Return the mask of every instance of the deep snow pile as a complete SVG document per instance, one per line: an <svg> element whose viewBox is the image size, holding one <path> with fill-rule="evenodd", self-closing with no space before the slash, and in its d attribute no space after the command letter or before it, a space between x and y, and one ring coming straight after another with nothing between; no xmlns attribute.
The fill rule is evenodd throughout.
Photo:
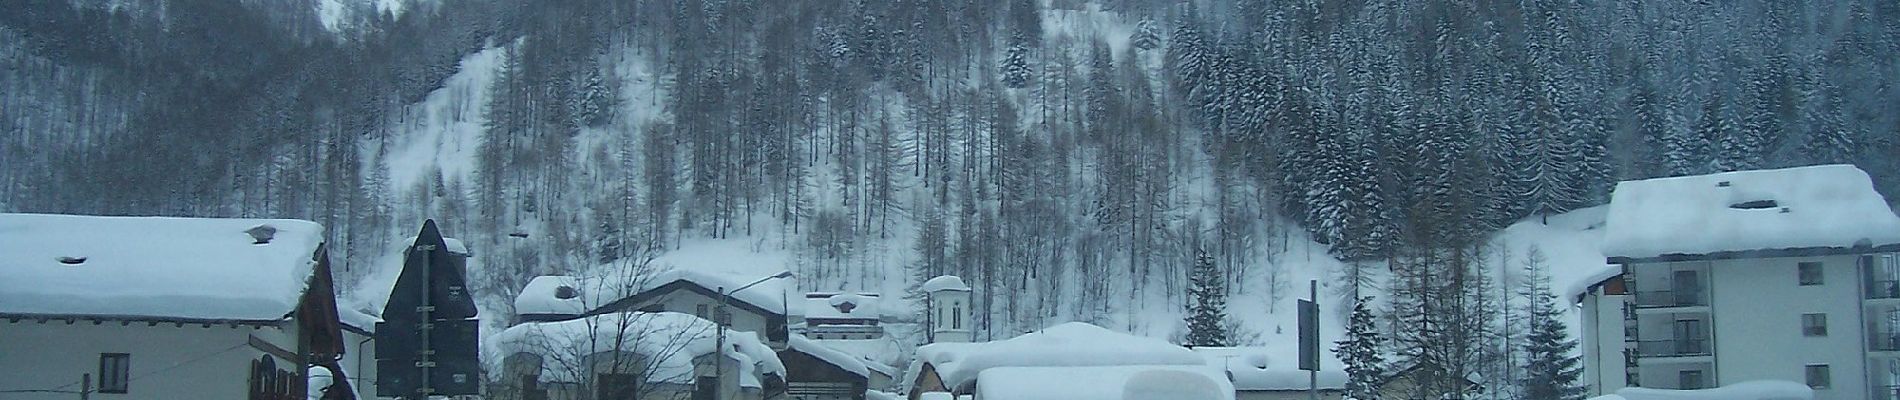
<svg viewBox="0 0 1900 400"><path fill-rule="evenodd" d="M1234 388L1217 368L1202 366L1159 365L1135 365L1129 366L1053 367L1001 367L981 371L976 393L978 398L990 400L1232 400L1235 396Z"/></svg>
<svg viewBox="0 0 1900 400"><path fill-rule="evenodd" d="M1813 391L1805 385L1795 382L1762 380L1742 382L1718 388L1697 390L1672 390L1641 388L1626 388L1618 390L1616 394L1593 397L1588 400L1810 400L1814 397Z"/></svg>
<svg viewBox="0 0 1900 400"><path fill-rule="evenodd" d="M980 372L997 367L1071 367L1149 365L1205 366L1205 359L1191 350L1161 340L1116 332L1085 323L1072 322L1057 325L1004 340L980 343L940 343L921 346L905 376L916 376L924 364L931 364L947 388L962 389L974 381Z"/></svg>
<svg viewBox="0 0 1900 400"><path fill-rule="evenodd" d="M247 320L282 320L297 306L313 272L313 256L323 241L323 227L310 221L277 219L218 219L150 217L110 217L32 214L0 214L0 313L23 314L92 315ZM268 243L262 243L248 231L270 231Z"/></svg>
<svg viewBox="0 0 1900 400"><path fill-rule="evenodd" d="M1308 371L1298 370L1295 365L1288 363L1275 367L1265 347L1199 347L1192 350L1205 357L1209 366L1225 372L1235 389L1246 391L1288 391L1307 390L1312 383ZM1344 388L1348 377L1341 369L1319 371L1317 378L1318 387L1323 390L1339 390Z"/></svg>
<svg viewBox="0 0 1900 400"><path fill-rule="evenodd" d="M1645 258L1673 254L1707 254L1719 252L1822 247L1846 248L1861 245L1883 246L1900 243L1900 217L1896 217L1865 172L1851 165L1826 165L1783 169L1748 171L1621 182L1615 189L1608 216L1609 235L1604 239L1603 253L1612 257Z"/></svg>
<svg viewBox="0 0 1900 400"><path fill-rule="evenodd" d="M484 361L490 371L500 371L507 356L519 353L535 354L543 358L540 379L551 382L579 382L586 371L570 370L569 366L581 366L590 354L617 349L642 355L644 362L652 363L639 372L647 381L690 384L694 377L694 359L713 353L719 330L710 321L686 314L666 312L658 313L633 312L604 314L566 321L522 324L511 327L485 340ZM760 375L767 374L785 375L785 369L774 351L759 341L756 335L728 331L724 340L731 347L721 353L737 363L743 387L761 387Z"/></svg>

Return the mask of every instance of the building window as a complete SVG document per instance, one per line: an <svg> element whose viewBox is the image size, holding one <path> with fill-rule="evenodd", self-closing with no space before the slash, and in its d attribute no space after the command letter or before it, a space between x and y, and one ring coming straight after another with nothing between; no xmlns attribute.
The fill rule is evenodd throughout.
<svg viewBox="0 0 1900 400"><path fill-rule="evenodd" d="M602 373L597 375L597 398L604 399L631 399L637 396L639 382L637 376L633 374L609 373Z"/></svg>
<svg viewBox="0 0 1900 400"><path fill-rule="evenodd" d="M1824 364L1819 364L1815 365L1807 365L1805 368L1806 384L1813 389L1828 389L1831 385L1831 375L1829 366Z"/></svg>
<svg viewBox="0 0 1900 400"><path fill-rule="evenodd" d="M1823 337L1827 336L1827 327L1826 314L1816 313L1802 314L1803 335L1811 337Z"/></svg>
<svg viewBox="0 0 1900 400"><path fill-rule="evenodd" d="M99 393L127 393L129 376L129 354L121 353L102 353L100 357L99 370Z"/></svg>
<svg viewBox="0 0 1900 400"><path fill-rule="evenodd" d="M1685 390L1692 390L1701 389L1705 387L1703 371L1698 370L1688 370L1684 371L1679 371L1679 385L1678 389Z"/></svg>
<svg viewBox="0 0 1900 400"><path fill-rule="evenodd" d="M952 329L961 329L961 309L960 305L953 305L952 310Z"/></svg>
<svg viewBox="0 0 1900 400"><path fill-rule="evenodd" d="M699 317L703 319L708 319L710 315L709 309L709 305L705 304L699 304L695 306L695 316Z"/></svg>
<svg viewBox="0 0 1900 400"><path fill-rule="evenodd" d="M718 379L714 377L701 376L696 378L694 387L693 400L717 400L718 392Z"/></svg>
<svg viewBox="0 0 1900 400"><path fill-rule="evenodd" d="M1818 262L1798 262L1799 285L1806 286L1822 285L1824 281L1822 263Z"/></svg>

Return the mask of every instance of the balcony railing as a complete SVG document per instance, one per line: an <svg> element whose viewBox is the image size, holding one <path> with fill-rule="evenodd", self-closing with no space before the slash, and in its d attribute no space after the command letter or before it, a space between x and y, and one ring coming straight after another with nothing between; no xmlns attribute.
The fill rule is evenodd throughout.
<svg viewBox="0 0 1900 400"><path fill-rule="evenodd" d="M1871 400L1900 400L1900 385L1893 385L1883 386L1877 385L1872 388Z"/></svg>
<svg viewBox="0 0 1900 400"><path fill-rule="evenodd" d="M1635 303L1638 308L1682 307L1695 306L1706 306L1708 303L1703 291L1663 291L1635 292Z"/></svg>
<svg viewBox="0 0 1900 400"><path fill-rule="evenodd" d="M1711 354L1708 341L1704 340L1657 340L1655 341L1638 341L1637 353L1641 357L1673 357L1706 356Z"/></svg>
<svg viewBox="0 0 1900 400"><path fill-rule="evenodd" d="M1900 351L1900 332L1872 332L1869 337L1869 351Z"/></svg>
<svg viewBox="0 0 1900 400"><path fill-rule="evenodd" d="M1867 299L1900 299L1900 281L1892 280L1877 280L1869 282L1866 295Z"/></svg>

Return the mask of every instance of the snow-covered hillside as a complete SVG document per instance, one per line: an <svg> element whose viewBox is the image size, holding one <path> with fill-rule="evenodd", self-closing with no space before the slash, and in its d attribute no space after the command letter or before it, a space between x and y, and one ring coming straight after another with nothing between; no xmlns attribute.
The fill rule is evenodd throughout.
<svg viewBox="0 0 1900 400"><path fill-rule="evenodd" d="M603 127L580 129L565 156L572 166L570 194L542 207L566 213L524 212L497 231L481 231L471 223L448 233L470 240L477 256L470 261L473 276L492 279L503 274L599 274L627 263L564 257L539 242L578 238L591 249L603 214L583 212L627 189L621 183L646 172L653 127L676 122L678 112L668 93L681 80L675 73L655 68L652 54L630 46L605 53L603 68L620 89L616 121ZM864 212L863 204L839 207L863 199L853 175L867 172L820 153L800 180L807 191L794 226L779 217L780 209L741 210L744 225L717 239L684 231L651 254L659 268L684 267L763 276L785 269L799 273L798 289L876 291L902 298L922 257L917 244L929 212L926 203L910 203L874 237L839 245L853 251L844 259L827 252L836 250L814 242L827 232L819 224L827 213ZM457 206L454 194L476 190L487 103L512 51L525 41L480 50L462 59L460 70L422 102L405 107L385 145L364 146L365 155L381 160L369 168L386 168L393 197L423 202L396 210L396 222L431 217L453 221L478 219L467 199ZM1268 244L1251 246L1227 268L1234 272L1228 311L1246 342L1283 350L1270 355L1279 364L1293 359L1295 332L1294 299L1304 298L1308 281L1319 282L1326 342L1340 339L1350 289L1342 275L1347 267L1296 223L1284 221L1247 227ZM998 293L991 338L1071 320L1084 320L1152 337L1171 338L1183 333L1183 294L1172 290L1182 279L1157 265L1128 272L1127 260L1105 260L1104 276L1085 274L1034 278L998 275L999 279L1045 281L1028 285L1079 294L1101 289L1119 296L1085 310L1066 297L1059 303L1039 303L1035 297ZM1515 291L1529 256L1536 252L1558 291L1598 277L1605 269L1599 251L1604 209L1597 207L1514 224L1492 235L1486 262L1503 291ZM1046 39L1055 42L1103 42L1119 57L1142 57L1136 62L1113 61L1141 69L1153 87L1165 89L1160 55L1129 47L1137 23L1093 6L1077 10L1046 10L1043 19ZM1179 151L1166 156L1194 159L1162 196L1180 206L1169 214L1188 226L1218 226L1223 192L1202 151ZM1057 115L1044 112L1051 101L1045 91L1011 90L1007 98L1026 127L1061 123ZM930 146L928 121L885 119L896 142ZM927 199L938 184L907 173L893 178L901 199ZM400 246L390 246L375 272L364 273L362 288L388 287ZM886 98L879 113L899 116L907 112L906 96L888 87L871 87L872 96ZM1113 165L1079 157L1063 161L1069 174L1093 174ZM482 302L485 315L510 315L512 299L490 298ZM375 290L352 290L354 308L372 308L381 301ZM1085 45L1047 51L1042 57L1088 59ZM1047 311L1006 316L1001 303L1012 301ZM654 190L635 188L629 193L638 209ZM820 124L817 136L837 138L840 133ZM981 213L994 212L994 204L977 203ZM977 276L968 276L974 287L986 288ZM914 168L924 155L905 157ZM1328 356L1324 365L1337 369L1337 360ZM1283 219L1267 212L1259 216L1270 221ZM678 204L682 212L693 212L691 204ZM398 225L390 237L406 237ZM488 296L512 294L504 287ZM1008 288L989 281L991 291ZM451 188L446 198L435 185ZM1383 298L1376 287L1365 294ZM510 279L524 285L530 276Z"/></svg>

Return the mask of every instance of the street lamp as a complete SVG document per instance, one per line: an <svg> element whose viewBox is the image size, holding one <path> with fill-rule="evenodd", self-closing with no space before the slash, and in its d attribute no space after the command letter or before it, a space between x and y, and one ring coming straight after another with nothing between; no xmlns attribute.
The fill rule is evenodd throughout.
<svg viewBox="0 0 1900 400"><path fill-rule="evenodd" d="M723 286L718 288L719 302L713 317L717 330L716 343L714 351L715 375L715 393L718 393L718 388L723 385L723 356L726 328L729 318L727 307L731 294L747 289L772 279L789 278L795 276L789 271L782 271L776 274L761 278L741 286L731 291L726 291Z"/></svg>

